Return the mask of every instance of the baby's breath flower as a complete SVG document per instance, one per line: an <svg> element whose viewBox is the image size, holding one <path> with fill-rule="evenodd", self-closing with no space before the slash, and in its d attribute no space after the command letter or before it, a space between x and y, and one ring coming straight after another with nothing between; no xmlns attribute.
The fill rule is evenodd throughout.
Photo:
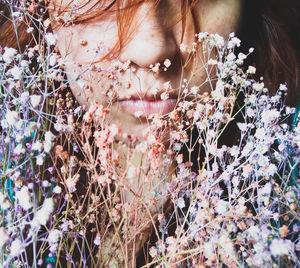
<svg viewBox="0 0 300 268"><path fill-rule="evenodd" d="M42 206L37 212L35 217L37 222L41 225L46 225L46 224L49 219L50 214L53 212L54 208L54 203L52 199L53 198L46 198Z"/></svg>
<svg viewBox="0 0 300 268"><path fill-rule="evenodd" d="M155 247L151 247L149 251L150 256L153 258L155 258L158 254L158 252L156 248Z"/></svg>
<svg viewBox="0 0 300 268"><path fill-rule="evenodd" d="M264 128L260 128L256 130L255 135L256 138L260 139L264 140L262 139L266 138L266 130Z"/></svg>
<svg viewBox="0 0 300 268"><path fill-rule="evenodd" d="M57 40L57 36L55 34L51 33L48 33L45 35L45 39L49 46L55 45Z"/></svg>
<svg viewBox="0 0 300 268"><path fill-rule="evenodd" d="M261 232L260 228L256 225L252 225L251 227L250 225L250 228L246 230L246 231L252 240L253 239L255 241L259 241L260 238L261 240L260 232L261 234Z"/></svg>
<svg viewBox="0 0 300 268"><path fill-rule="evenodd" d="M198 42L202 42L208 35L208 33L206 32L201 33L197 34L198 40Z"/></svg>
<svg viewBox="0 0 300 268"><path fill-rule="evenodd" d="M77 189L76 190L76 185L79 180L80 176L80 174L75 174L77 175L71 176L65 181L67 182L65 182L69 192L72 193L76 191Z"/></svg>
<svg viewBox="0 0 300 268"><path fill-rule="evenodd" d="M248 57L243 53L239 53L238 55L238 59L243 60L244 60Z"/></svg>
<svg viewBox="0 0 300 268"><path fill-rule="evenodd" d="M255 113L253 109L249 107L248 108L247 106L246 111L247 116L251 118L255 116Z"/></svg>
<svg viewBox="0 0 300 268"><path fill-rule="evenodd" d="M51 252L55 252L57 250L58 246L58 242L61 236L61 231L60 231L57 229L54 229L50 230L50 231L47 239L50 246L50 250Z"/></svg>
<svg viewBox="0 0 300 268"><path fill-rule="evenodd" d="M15 193L16 201L17 199L19 204L24 210L28 211L33 206L32 204L29 190L27 186L23 186L21 189L16 191Z"/></svg>
<svg viewBox="0 0 300 268"><path fill-rule="evenodd" d="M94 240L94 244L98 246L101 244L101 239L99 235L98 234Z"/></svg>
<svg viewBox="0 0 300 268"><path fill-rule="evenodd" d="M157 64L153 65L152 64L149 66L151 70L155 73L159 73L160 69L160 63L155 63Z"/></svg>
<svg viewBox="0 0 300 268"><path fill-rule="evenodd" d="M215 247L213 242L211 241L207 242L205 242L204 245L204 254L207 259L214 258L215 254Z"/></svg>
<svg viewBox="0 0 300 268"><path fill-rule="evenodd" d="M34 108L38 108L36 107L40 104L42 96L40 95L31 95L30 98L31 104L33 107Z"/></svg>
<svg viewBox="0 0 300 268"><path fill-rule="evenodd" d="M242 123L238 122L237 125L240 130L244 132L245 131L247 131L248 127L246 123Z"/></svg>
<svg viewBox="0 0 300 268"><path fill-rule="evenodd" d="M243 169L242 175L246 178L248 178L250 174L253 169L253 166L252 165L248 163L249 164L246 164L244 165L242 171Z"/></svg>
<svg viewBox="0 0 300 268"><path fill-rule="evenodd" d="M15 147L14 152L14 154L19 155L24 154L25 153L25 149L22 143L20 143Z"/></svg>
<svg viewBox="0 0 300 268"><path fill-rule="evenodd" d="M258 202L264 203L265 206L267 206L269 201L270 195L272 190L272 186L269 182L265 184L262 188L258 188Z"/></svg>
<svg viewBox="0 0 300 268"><path fill-rule="evenodd" d="M162 100L166 100L169 99L169 93L168 92L165 92L161 93L160 97Z"/></svg>
<svg viewBox="0 0 300 268"><path fill-rule="evenodd" d="M229 153L232 155L230 156L237 157L240 151L239 150L238 146L235 145L231 147L229 151Z"/></svg>
<svg viewBox="0 0 300 268"><path fill-rule="evenodd" d="M256 68L253 66L249 66L247 70L247 73L250 74L255 74L256 72Z"/></svg>
<svg viewBox="0 0 300 268"><path fill-rule="evenodd" d="M64 129L64 125L60 123L55 123L54 126L55 130L59 132L63 130Z"/></svg>
<svg viewBox="0 0 300 268"><path fill-rule="evenodd" d="M38 128L38 124L35 122L29 122L29 125L28 123L25 129L24 135L27 137L31 136L32 132L33 132Z"/></svg>
<svg viewBox="0 0 300 268"><path fill-rule="evenodd" d="M218 214L223 215L229 210L229 202L223 200L219 200L215 209L215 210Z"/></svg>
<svg viewBox="0 0 300 268"><path fill-rule="evenodd" d="M166 68L169 68L171 65L171 61L169 59L165 59L163 63Z"/></svg>
<svg viewBox="0 0 300 268"><path fill-rule="evenodd" d="M278 170L275 164L270 164L266 169L266 175L271 176L273 176Z"/></svg>
<svg viewBox="0 0 300 268"><path fill-rule="evenodd" d="M60 186L56 185L53 189L53 193L58 194L60 194L62 190Z"/></svg>
<svg viewBox="0 0 300 268"><path fill-rule="evenodd" d="M51 184L50 185L49 181L45 180L43 180L41 185L43 185L41 186L45 188L50 186Z"/></svg>
<svg viewBox="0 0 300 268"><path fill-rule="evenodd" d="M273 109L269 110L264 110L261 114L261 121L264 123L268 124L272 123L277 119L279 118L280 114L280 112L276 109Z"/></svg>
<svg viewBox="0 0 300 268"><path fill-rule="evenodd" d="M216 65L218 63L217 60L210 58L207 62L208 65Z"/></svg>
<svg viewBox="0 0 300 268"><path fill-rule="evenodd" d="M285 111L287 115L295 113L295 109L288 106L286 107L286 111Z"/></svg>
<svg viewBox="0 0 300 268"><path fill-rule="evenodd" d="M222 48L224 46L225 42L223 37L218 34L214 34L214 37L216 45L218 48Z"/></svg>
<svg viewBox="0 0 300 268"><path fill-rule="evenodd" d="M49 27L51 22L49 18L45 20L44 19L43 23L46 28L48 28Z"/></svg>
<svg viewBox="0 0 300 268"><path fill-rule="evenodd" d="M76 109L74 110L74 114L78 114L82 111L82 107L80 106L76 107Z"/></svg>
<svg viewBox="0 0 300 268"><path fill-rule="evenodd" d="M18 122L19 118L19 116L17 112L15 111L8 110L6 114L6 120L8 124L12 126L16 124Z"/></svg>
<svg viewBox="0 0 300 268"><path fill-rule="evenodd" d="M13 48L9 48L5 47L5 51L2 57L5 63L10 64L13 60L17 53L17 50Z"/></svg>
<svg viewBox="0 0 300 268"><path fill-rule="evenodd" d="M51 54L49 58L49 65L51 66L55 66L57 62L57 58L55 54ZM83 88L82 86L81 88ZM78 84L78 81L77 82Z"/></svg>
<svg viewBox="0 0 300 268"><path fill-rule="evenodd" d="M199 87L195 86L194 85L191 89L191 93L195 95L197 95L199 91Z"/></svg>
<svg viewBox="0 0 300 268"><path fill-rule="evenodd" d="M179 152L180 151L182 147L181 143L174 143L173 146L173 151L175 152Z"/></svg>
<svg viewBox="0 0 300 268"><path fill-rule="evenodd" d="M28 70L29 66L29 62L26 60L22 60L20 63L21 68L24 70Z"/></svg>
<svg viewBox="0 0 300 268"><path fill-rule="evenodd" d="M33 32L34 28L32 27L28 27L26 31L28 34Z"/></svg>
<svg viewBox="0 0 300 268"><path fill-rule="evenodd" d="M236 48L234 47L239 47L241 43L241 40L236 37L232 37L234 38L230 39L227 45L228 48L231 49Z"/></svg>
<svg viewBox="0 0 300 268"><path fill-rule="evenodd" d="M253 89L259 92L263 90L264 88L264 83L263 82L261 83L254 83L253 85Z"/></svg>
<svg viewBox="0 0 300 268"><path fill-rule="evenodd" d="M236 56L232 51L229 55L228 53L226 60L227 58L227 61L234 61L236 58Z"/></svg>
<svg viewBox="0 0 300 268"><path fill-rule="evenodd" d="M183 156L184 155L180 154L176 156L176 160L178 164L181 164L183 161Z"/></svg>
<svg viewBox="0 0 300 268"><path fill-rule="evenodd" d="M31 59L35 56L34 55L33 51L29 51L27 54L29 59Z"/></svg>
<svg viewBox="0 0 300 268"><path fill-rule="evenodd" d="M185 202L183 198L181 197L177 199L176 204L180 209L183 209L185 206Z"/></svg>
<svg viewBox="0 0 300 268"><path fill-rule="evenodd" d="M44 150L46 153L50 152L50 151L52 147L52 143L55 138L55 136L49 131L48 130L45 134Z"/></svg>
<svg viewBox="0 0 300 268"><path fill-rule="evenodd" d="M19 80L22 78L23 71L22 70L22 69L17 66L15 66L13 67L7 71L7 75L11 75L14 79Z"/></svg>
<svg viewBox="0 0 300 268"><path fill-rule="evenodd" d="M186 45L182 43L181 45L180 43L180 51L185 52L187 51L187 49Z"/></svg>
<svg viewBox="0 0 300 268"><path fill-rule="evenodd" d="M249 97L249 99L248 99L250 104L255 105L257 101L257 96L255 94L251 94Z"/></svg>
<svg viewBox="0 0 300 268"><path fill-rule="evenodd" d="M12 13L12 16L18 18L22 16L22 13L20 11L16 11Z"/></svg>
<svg viewBox="0 0 300 268"><path fill-rule="evenodd" d="M283 92L287 91L287 86L284 84L280 84L279 89L281 91L285 91Z"/></svg>
<svg viewBox="0 0 300 268"><path fill-rule="evenodd" d="M270 248L271 254L276 257L277 256L289 255L293 253L294 251L294 243L293 243L289 240L283 239L279 239L275 238L271 243Z"/></svg>
<svg viewBox="0 0 300 268"><path fill-rule="evenodd" d="M38 140L32 144L32 150L40 152L42 151L42 146L43 146L41 142Z"/></svg>
<svg viewBox="0 0 300 268"><path fill-rule="evenodd" d="M20 97L20 100L22 104L26 104L28 102L29 98L29 92L27 91L25 92L23 92Z"/></svg>
<svg viewBox="0 0 300 268"><path fill-rule="evenodd" d="M22 240L16 239L11 243L10 250L10 255L13 257L15 257L21 254L24 250L24 246L21 241Z"/></svg>

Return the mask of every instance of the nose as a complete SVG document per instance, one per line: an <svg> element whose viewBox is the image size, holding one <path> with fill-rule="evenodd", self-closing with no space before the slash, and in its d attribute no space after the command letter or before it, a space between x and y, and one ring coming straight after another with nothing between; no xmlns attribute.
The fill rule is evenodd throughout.
<svg viewBox="0 0 300 268"><path fill-rule="evenodd" d="M154 6L150 6L149 2L141 5L135 16L132 27L132 36L121 49L119 59L123 62L130 60L133 63L142 68L147 68L152 64L160 62L168 58L168 59L172 60L178 51L179 50L174 33L171 26L166 23L167 20L159 14Z"/></svg>

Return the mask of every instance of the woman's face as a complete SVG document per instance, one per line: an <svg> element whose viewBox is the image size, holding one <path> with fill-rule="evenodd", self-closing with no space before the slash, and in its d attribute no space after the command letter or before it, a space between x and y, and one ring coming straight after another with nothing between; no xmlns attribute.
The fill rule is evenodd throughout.
<svg viewBox="0 0 300 268"><path fill-rule="evenodd" d="M186 21L184 30L181 18L181 0L161 0L157 5L152 1L146 1L138 7L130 23L124 25L127 31L121 47L117 54L107 56L108 51L113 48L118 41L118 27L116 14L112 13L95 21L67 26L57 23L58 10L67 10L63 15L68 16L70 9L76 10L86 0L53 0L55 8L51 15L54 29L58 37L57 46L64 60L68 79L72 81L70 85L73 92L79 103L87 109L93 103L101 104L111 109L109 117L111 121L119 125L124 132L140 135L150 121L146 120L150 114L167 114L175 108L178 96L182 94L183 79L187 79L189 89L193 86L198 86L200 92L210 91L206 71L203 67L203 55L201 46L196 56L189 60L189 53L181 47L191 48L197 32L217 33L227 38L228 34L238 30L242 5L241 0L197 0L193 12L188 11L185 17ZM87 8L92 6L98 0L91 0L88 6L78 10L79 14L84 13ZM162 93L169 90L169 99ZM155 68L156 63L160 63L160 68Z"/></svg>

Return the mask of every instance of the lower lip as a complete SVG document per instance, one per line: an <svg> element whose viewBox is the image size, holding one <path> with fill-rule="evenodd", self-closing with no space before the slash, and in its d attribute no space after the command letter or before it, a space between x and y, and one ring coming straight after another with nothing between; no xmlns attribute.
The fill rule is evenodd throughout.
<svg viewBox="0 0 300 268"><path fill-rule="evenodd" d="M123 111L124 111L130 114L136 115L140 113L140 116L148 116L152 114L164 115L169 113L175 109L177 101L177 99L170 99L166 100L152 100L154 101L148 100L127 100L119 101L118 103Z"/></svg>

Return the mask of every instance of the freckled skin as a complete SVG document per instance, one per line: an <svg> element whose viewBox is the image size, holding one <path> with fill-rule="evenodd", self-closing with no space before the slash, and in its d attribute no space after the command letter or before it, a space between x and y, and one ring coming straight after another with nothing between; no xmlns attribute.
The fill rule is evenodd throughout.
<svg viewBox="0 0 300 268"><path fill-rule="evenodd" d="M111 120L118 124L128 132L133 133L141 132L148 122L143 122L129 114L120 111L118 105L110 105L109 98L105 95L112 86L120 97L134 93L144 96L153 87L161 89L166 81L170 81L173 89L179 93L182 78L190 79L189 86L198 85L202 91L210 91L208 83L205 83L207 76L200 60L192 61L182 68L187 59L187 54L180 51L178 46L182 43L190 47L194 40L195 28L191 12L186 15L186 27L184 37L181 43L182 25L180 19L180 1L168 0L163 0L155 7L153 2L147 1L141 5L133 20L134 32L119 53L118 59L122 62L131 61L136 71L128 70L119 74L116 80L108 79L107 72L91 71L85 71L81 78L94 90L89 90L79 87L76 82L71 82L71 89L81 105L87 107L94 102L101 103L112 108L110 116ZM56 8L51 15L54 29L58 36L57 46L66 63L66 71L68 77L71 81L80 70L86 70L87 66L102 58L117 41L118 33L117 24L113 14L97 22L91 22L85 25L81 24L73 26L61 26L53 21L59 8L64 8L71 2L78 5L82 0L71 1L67 0L53 0ZM242 0L199 0L195 7L200 32L218 33L226 38L230 32L238 31L242 6ZM167 58L171 60L172 64L166 72L162 71L158 74L149 71L149 66L158 62L162 62ZM96 63L99 70L110 70L113 59ZM94 50L102 43L98 55ZM130 88L125 86L130 80ZM191 78L191 72L196 74ZM201 57L201 48L198 56ZM79 63L83 67L77 67ZM83 40L85 45L81 45ZM80 12L84 12L83 8Z"/></svg>

